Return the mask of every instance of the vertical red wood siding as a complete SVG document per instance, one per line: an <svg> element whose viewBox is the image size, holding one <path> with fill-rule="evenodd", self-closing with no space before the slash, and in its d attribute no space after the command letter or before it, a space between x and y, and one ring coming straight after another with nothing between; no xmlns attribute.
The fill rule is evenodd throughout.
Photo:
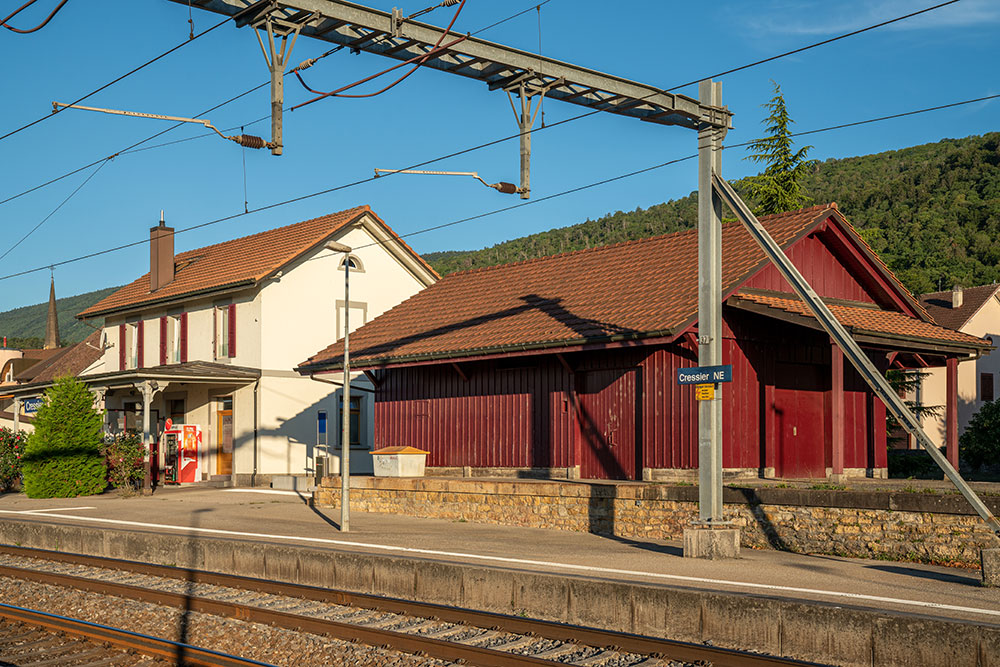
<svg viewBox="0 0 1000 667"><path fill-rule="evenodd" d="M231 303L228 307L228 355L231 359L236 356L236 305Z"/></svg>
<svg viewBox="0 0 1000 667"><path fill-rule="evenodd" d="M164 316L160 318L159 335L159 365L165 365L168 363L167 337L168 327L168 318Z"/></svg>
<svg viewBox="0 0 1000 667"><path fill-rule="evenodd" d="M185 312L180 315L180 362L185 364L188 360L188 313Z"/></svg>
<svg viewBox="0 0 1000 667"><path fill-rule="evenodd" d="M853 273L831 250L822 238L824 232L804 237L789 250L788 256L820 296L853 300L871 303L876 302L868 291L855 276L862 272ZM746 287L779 291L790 293L794 291L773 265L768 265L744 284Z"/></svg>
<svg viewBox="0 0 1000 667"><path fill-rule="evenodd" d="M126 345L127 339L126 328L128 324L124 323L119 326L119 370L126 370L127 356Z"/></svg>

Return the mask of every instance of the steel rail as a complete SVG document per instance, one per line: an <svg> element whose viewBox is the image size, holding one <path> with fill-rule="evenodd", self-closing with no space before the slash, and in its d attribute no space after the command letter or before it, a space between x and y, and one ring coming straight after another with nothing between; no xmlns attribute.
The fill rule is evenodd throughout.
<svg viewBox="0 0 1000 667"><path fill-rule="evenodd" d="M248 659L165 639L46 612L0 603L0 618L32 626L39 627L111 645L116 648L135 651L144 655L172 660L182 651L186 664L207 667L245 667L249 665L261 667L275 667L269 663Z"/></svg>
<svg viewBox="0 0 1000 667"><path fill-rule="evenodd" d="M187 581L192 584L204 584L391 613L397 613L548 639L625 652L659 656L675 661L688 662L706 661L717 667L759 667L819 664L809 662L678 641L414 601L255 578L110 558L0 544L0 554L32 558ZM434 657L453 660L464 658L471 664L504 667L511 665L566 665L561 662L523 656L391 631L369 628L244 605L146 589L140 587L0 565L0 576L26 578L172 606L188 606L192 610L335 636L342 639L375 645L386 645L409 652L421 651ZM473 652L467 655L454 653L454 649Z"/></svg>

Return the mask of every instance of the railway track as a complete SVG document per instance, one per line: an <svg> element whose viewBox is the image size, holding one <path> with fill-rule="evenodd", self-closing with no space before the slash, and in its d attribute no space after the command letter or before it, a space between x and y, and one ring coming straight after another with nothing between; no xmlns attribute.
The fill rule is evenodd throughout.
<svg viewBox="0 0 1000 667"><path fill-rule="evenodd" d="M240 658L218 652L120 629L15 606L0 604L0 660L0 665L52 667L165 667L178 663L178 656L184 656L185 665L209 667L275 667L266 663Z"/></svg>
<svg viewBox="0 0 1000 667"><path fill-rule="evenodd" d="M201 613L340 639L357 644L387 648L450 663L462 663L484 667L582 665L589 667L656 667L664 665L706 665L740 667L806 665L810 663L707 646L398 599L166 566L12 546L0 546L0 576L71 588Z"/></svg>

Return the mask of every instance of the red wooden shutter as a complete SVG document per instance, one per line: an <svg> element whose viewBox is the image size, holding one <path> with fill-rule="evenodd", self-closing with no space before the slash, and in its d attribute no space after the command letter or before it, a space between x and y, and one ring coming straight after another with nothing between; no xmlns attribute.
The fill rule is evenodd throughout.
<svg viewBox="0 0 1000 667"><path fill-rule="evenodd" d="M185 364L188 360L188 315L186 312L181 314L180 319L180 362Z"/></svg>
<svg viewBox="0 0 1000 667"><path fill-rule="evenodd" d="M236 356L236 308L235 304L230 304L228 308L228 355L231 359Z"/></svg>
<svg viewBox="0 0 1000 667"><path fill-rule="evenodd" d="M144 368L144 321L140 319L136 325L137 347L137 368Z"/></svg>
<svg viewBox="0 0 1000 667"><path fill-rule="evenodd" d="M119 326L119 370L126 370L126 329L127 325L123 323L123 324Z"/></svg>
<svg viewBox="0 0 1000 667"><path fill-rule="evenodd" d="M159 363L161 365L166 365L168 361L167 334L168 330L168 318L164 316L160 318Z"/></svg>

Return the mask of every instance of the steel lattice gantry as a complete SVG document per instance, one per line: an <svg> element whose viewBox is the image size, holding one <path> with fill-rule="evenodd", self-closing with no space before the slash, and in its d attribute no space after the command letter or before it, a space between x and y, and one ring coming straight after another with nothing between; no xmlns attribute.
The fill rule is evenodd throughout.
<svg viewBox="0 0 1000 667"><path fill-rule="evenodd" d="M592 110L608 112L663 125L677 125L696 130L709 127L729 129L731 114L727 108L709 106L689 97L670 93L657 88L455 32L448 33L441 28L403 18L399 12L384 12L341 0L191 0L194 6L235 18L237 25L273 30L277 25L279 38L302 35L404 62L431 54L422 66L484 82L492 90L504 90L521 98L521 109L514 109L522 136L528 140L535 116L531 107L533 98L545 97L570 103ZM274 78L275 60L282 69L288 53L275 47L272 39L268 56ZM522 145L522 188L527 189L527 166L524 162L530 154L530 143ZM188 0L171 0L184 6ZM280 135L271 138L280 145Z"/></svg>

